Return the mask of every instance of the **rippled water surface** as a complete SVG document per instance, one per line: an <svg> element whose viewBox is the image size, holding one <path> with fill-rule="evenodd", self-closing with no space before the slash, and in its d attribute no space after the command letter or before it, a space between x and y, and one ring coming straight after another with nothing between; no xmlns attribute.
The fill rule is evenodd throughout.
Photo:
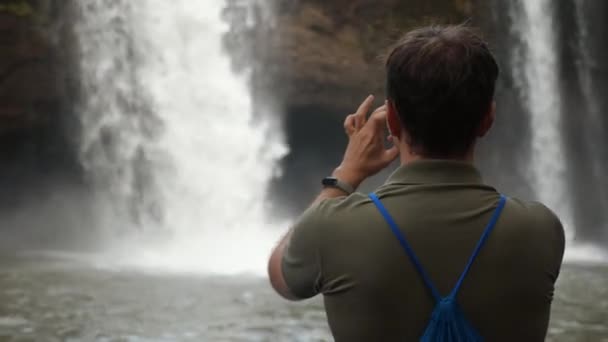
<svg viewBox="0 0 608 342"><path fill-rule="evenodd" d="M64 260L42 260L38 257L24 258L2 258L0 265L0 341L331 341L320 299L292 305L279 299L270 290L265 280L253 277L210 277L193 275L157 274L138 271L97 268ZM608 341L608 267L569 265L564 268L558 287L549 337L550 341Z"/></svg>

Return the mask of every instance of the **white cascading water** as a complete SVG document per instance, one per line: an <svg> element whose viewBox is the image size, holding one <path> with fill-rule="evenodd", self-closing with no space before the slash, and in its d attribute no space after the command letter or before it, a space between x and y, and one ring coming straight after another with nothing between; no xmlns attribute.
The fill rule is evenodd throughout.
<svg viewBox="0 0 608 342"><path fill-rule="evenodd" d="M530 114L530 174L532 183L538 199L557 213L566 227L568 238L572 237L572 226L570 198L567 193L566 162L564 149L565 144L561 130L562 105L560 100L558 52L554 26L554 3L550 0L521 0L511 2L511 17L513 21L513 27L522 44L520 48L514 50L513 67L515 78L521 82L519 86Z"/></svg>
<svg viewBox="0 0 608 342"><path fill-rule="evenodd" d="M513 28L521 43L520 47L514 49L513 60L514 79L520 80L519 88L526 102L530 115L531 134L530 173L533 186L539 200L551 208L560 218L565 227L567 244L565 259L571 262L606 262L608 258L607 252L603 248L590 244L574 243L574 227L571 202L567 187L565 143L562 131L562 109L559 74L558 45L554 22L555 14L554 2L550 0L521 0L511 2L511 17L513 21ZM586 79L584 73L581 80L583 91L587 91Z"/></svg>
<svg viewBox="0 0 608 342"><path fill-rule="evenodd" d="M585 146L588 151L596 151L598 139L603 136L601 125L601 110L598 101L600 97L593 83L593 66L597 64L591 55L592 47L589 43L590 40L589 23L586 17L586 6L590 4L588 0L574 0L577 27L578 49L577 71L579 83L585 104L584 108L586 109L585 120L581 120L584 131ZM574 261L597 261L605 263L608 261L608 253L604 247L589 243L585 244L579 244L573 248L569 249L566 254L568 259ZM599 187L595 193L597 199L600 203L599 207L607 207L608 203L608 193L604 185L605 171L604 173L601 157L599 158L590 158L589 163L590 173ZM599 228L605 230L608 226Z"/></svg>
<svg viewBox="0 0 608 342"><path fill-rule="evenodd" d="M592 51L593 47L590 41L590 24L586 17L587 7L592 2L588 0L575 0L575 11L576 15L578 50L579 54L577 62L578 76L579 83L582 93L586 110L586 116L585 120L581 120L584 131L585 146L588 151L597 151L597 141L605 134L602 131L602 113L599 102L601 95L593 80L594 74L594 67L599 64L592 55ZM601 157L589 160L589 166L594 181L598 183L600 187L596 192L597 199L600 203L599 207L608 208L608 190L606 189L605 172ZM608 224L602 228L608 229Z"/></svg>
<svg viewBox="0 0 608 342"><path fill-rule="evenodd" d="M83 161L98 188L100 207L114 215L101 223L119 230L123 243L114 243L114 255L124 264L181 271L197 271L227 274L264 271L267 256L280 230L268 223L266 197L267 186L276 173L277 162L286 152L280 132L271 129L269 118L262 115L254 116L247 75L236 75L231 68L230 58L223 52L222 37L229 27L221 18L225 0L121 1L87 0L80 6L82 19L78 26L82 57L81 69L85 102L83 106Z"/></svg>

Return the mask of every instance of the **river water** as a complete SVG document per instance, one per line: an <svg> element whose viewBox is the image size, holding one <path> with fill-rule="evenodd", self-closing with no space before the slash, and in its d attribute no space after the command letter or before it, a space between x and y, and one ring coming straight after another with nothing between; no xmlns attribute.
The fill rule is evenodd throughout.
<svg viewBox="0 0 608 342"><path fill-rule="evenodd" d="M102 262L78 261L73 256L30 253L1 258L0 275L0 341L138 341L331 341L321 299L315 299L300 303L289 303L278 298L272 291L265 278L253 276L202 276L194 274L176 274L110 267ZM557 286L548 341L608 341L608 267L601 265L570 264L564 267Z"/></svg>

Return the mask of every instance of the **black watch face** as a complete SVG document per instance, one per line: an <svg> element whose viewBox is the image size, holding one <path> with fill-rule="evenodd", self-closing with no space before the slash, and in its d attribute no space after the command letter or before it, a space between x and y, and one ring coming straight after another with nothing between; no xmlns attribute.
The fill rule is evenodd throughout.
<svg viewBox="0 0 608 342"><path fill-rule="evenodd" d="M322 184L325 186L336 186L338 181L336 178L327 177L329 178L323 178Z"/></svg>

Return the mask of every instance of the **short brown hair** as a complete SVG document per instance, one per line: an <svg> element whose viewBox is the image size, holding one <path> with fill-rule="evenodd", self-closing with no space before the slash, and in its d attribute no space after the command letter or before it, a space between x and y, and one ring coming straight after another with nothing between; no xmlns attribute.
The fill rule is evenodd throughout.
<svg viewBox="0 0 608 342"><path fill-rule="evenodd" d="M386 62L387 82L387 96L394 104L414 152L429 157L444 157L464 155L475 140L479 125L490 108L494 95L495 85L499 72L498 66L486 43L474 29L463 25L456 26L433 26L420 28L407 33L391 52Z"/></svg>

